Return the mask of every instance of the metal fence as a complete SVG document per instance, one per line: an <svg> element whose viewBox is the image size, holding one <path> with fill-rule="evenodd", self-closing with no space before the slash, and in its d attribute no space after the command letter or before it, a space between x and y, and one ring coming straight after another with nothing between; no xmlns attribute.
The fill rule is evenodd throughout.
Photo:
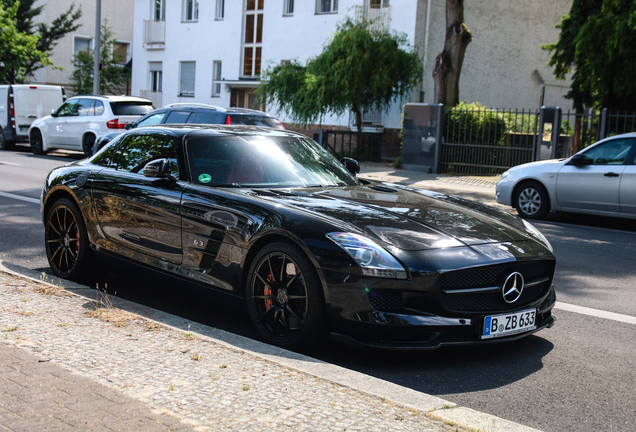
<svg viewBox="0 0 636 432"><path fill-rule="evenodd" d="M377 161L381 160L382 148L382 134L378 133L362 133L346 130L322 130L322 140L317 140L321 145L331 152L339 159L343 157L351 157L360 160L368 160Z"/></svg>
<svg viewBox="0 0 636 432"><path fill-rule="evenodd" d="M444 173L483 175L494 175L499 174L511 167L524 163L546 158L546 153L540 149L547 146L550 150L547 157L564 158L606 137L619 134L636 131L636 112L628 113L611 112L606 109L584 113L564 112L557 108L553 109L552 117L546 113L546 109L526 110L506 110L479 108L446 108L444 112L443 137L439 152L437 172Z"/></svg>
<svg viewBox="0 0 636 432"><path fill-rule="evenodd" d="M538 131L539 110L497 110L481 108L475 109L461 109L451 108L445 110L444 117L443 138L438 161L438 173L445 173L485 175L499 174L513 166L532 161L534 144Z"/></svg>

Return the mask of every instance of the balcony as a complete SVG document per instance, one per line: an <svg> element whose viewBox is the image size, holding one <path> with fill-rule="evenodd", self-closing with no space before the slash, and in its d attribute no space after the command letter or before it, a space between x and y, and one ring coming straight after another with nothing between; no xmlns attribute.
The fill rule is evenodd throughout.
<svg viewBox="0 0 636 432"><path fill-rule="evenodd" d="M160 21L144 20L144 33L143 46L148 49L165 49L165 21Z"/></svg>
<svg viewBox="0 0 636 432"><path fill-rule="evenodd" d="M155 92L148 90L140 90L140 97L150 100L155 108L160 108L163 106L162 99L162 92Z"/></svg>
<svg viewBox="0 0 636 432"><path fill-rule="evenodd" d="M390 7L388 3L380 2L383 4L371 4L360 6L359 5L355 7L355 16L356 20L360 21L364 20L371 23L369 27L371 30L384 31L388 30L390 22Z"/></svg>
<svg viewBox="0 0 636 432"><path fill-rule="evenodd" d="M382 111L373 110L368 112L363 113L362 120L362 132L375 132L382 133L384 129L383 124L383 115ZM356 117L354 112L350 112L349 123L349 130L357 130L356 121Z"/></svg>

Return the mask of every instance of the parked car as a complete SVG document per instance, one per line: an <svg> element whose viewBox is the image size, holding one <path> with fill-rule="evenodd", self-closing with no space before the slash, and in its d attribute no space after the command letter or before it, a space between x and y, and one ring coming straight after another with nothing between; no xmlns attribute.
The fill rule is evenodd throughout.
<svg viewBox="0 0 636 432"><path fill-rule="evenodd" d="M566 159L539 161L516 166L503 173L496 187L497 202L515 207L522 218L539 219L546 217L550 211L560 211L630 218L636 218L636 133L629 133L604 139Z"/></svg>
<svg viewBox="0 0 636 432"><path fill-rule="evenodd" d="M106 133L114 131L122 132L127 124L132 123L153 110L151 101L141 98L126 96L76 96L69 99L50 115L34 121L29 130L29 140L32 152L37 155L43 154L52 149L82 150L87 157L94 153L94 145L97 138Z"/></svg>
<svg viewBox="0 0 636 432"><path fill-rule="evenodd" d="M173 103L152 112L126 127L128 129L160 124L223 124L246 125L272 127L278 129L284 129L282 123L277 119L264 112L245 108L224 108L208 104L190 103ZM95 151L99 150L118 135L117 133L109 133L99 137L95 147Z"/></svg>
<svg viewBox="0 0 636 432"><path fill-rule="evenodd" d="M0 150L11 149L16 142L28 142L28 132L32 122L36 119L47 115L62 104L65 99L65 93L64 88L60 86L32 84L26 85L15 84L11 85L0 85Z"/></svg>
<svg viewBox="0 0 636 432"><path fill-rule="evenodd" d="M99 270L104 262L116 269L132 265L141 275L156 274L180 287L192 283L244 301L252 323L263 340L287 348L302 349L324 340L329 333L335 341L380 348L431 349L446 345L480 344L521 338L556 323L551 313L556 300L553 282L556 261L549 243L530 223L493 207L430 191L357 179L358 164L352 158L340 162L310 138L290 131L248 126L148 126L127 131L92 157L54 169L45 180L41 201L47 259L55 276L76 280Z"/></svg>

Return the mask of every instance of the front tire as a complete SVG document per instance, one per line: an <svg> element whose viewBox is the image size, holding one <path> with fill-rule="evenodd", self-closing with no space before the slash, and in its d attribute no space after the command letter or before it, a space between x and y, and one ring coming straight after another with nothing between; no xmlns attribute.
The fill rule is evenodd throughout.
<svg viewBox="0 0 636 432"><path fill-rule="evenodd" d="M550 205L548 193L542 185L534 181L530 181L524 183L516 190L514 203L515 207L522 218L531 219L543 219L550 211Z"/></svg>
<svg viewBox="0 0 636 432"><path fill-rule="evenodd" d="M248 310L251 322L263 340L268 343L289 349L306 349L319 346L325 341L327 332L325 304L320 282L314 266L300 249L287 243L276 242L266 246L257 253L251 265L247 281L246 298Z"/></svg>
<svg viewBox="0 0 636 432"><path fill-rule="evenodd" d="M45 244L48 262L54 274L58 277L75 281L82 279L92 270L93 258L88 239L86 227L79 209L69 198L61 198L49 210L46 218L45 233Z"/></svg>
<svg viewBox="0 0 636 432"><path fill-rule="evenodd" d="M84 137L82 141L82 147L85 157L89 157L93 155L94 153L94 148L96 139L95 135L89 133L84 136Z"/></svg>
<svg viewBox="0 0 636 432"><path fill-rule="evenodd" d="M31 150L34 155L43 155L47 153L43 148L43 141L41 133L39 130L35 129L31 133L29 138Z"/></svg>

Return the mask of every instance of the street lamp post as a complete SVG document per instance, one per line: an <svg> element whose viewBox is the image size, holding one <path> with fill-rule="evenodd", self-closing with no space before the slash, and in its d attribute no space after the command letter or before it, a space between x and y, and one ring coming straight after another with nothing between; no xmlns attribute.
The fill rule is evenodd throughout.
<svg viewBox="0 0 636 432"><path fill-rule="evenodd" d="M100 95L100 49L101 41L100 43L101 33L101 0L96 0L96 13L95 36L94 63L93 82L93 95Z"/></svg>

